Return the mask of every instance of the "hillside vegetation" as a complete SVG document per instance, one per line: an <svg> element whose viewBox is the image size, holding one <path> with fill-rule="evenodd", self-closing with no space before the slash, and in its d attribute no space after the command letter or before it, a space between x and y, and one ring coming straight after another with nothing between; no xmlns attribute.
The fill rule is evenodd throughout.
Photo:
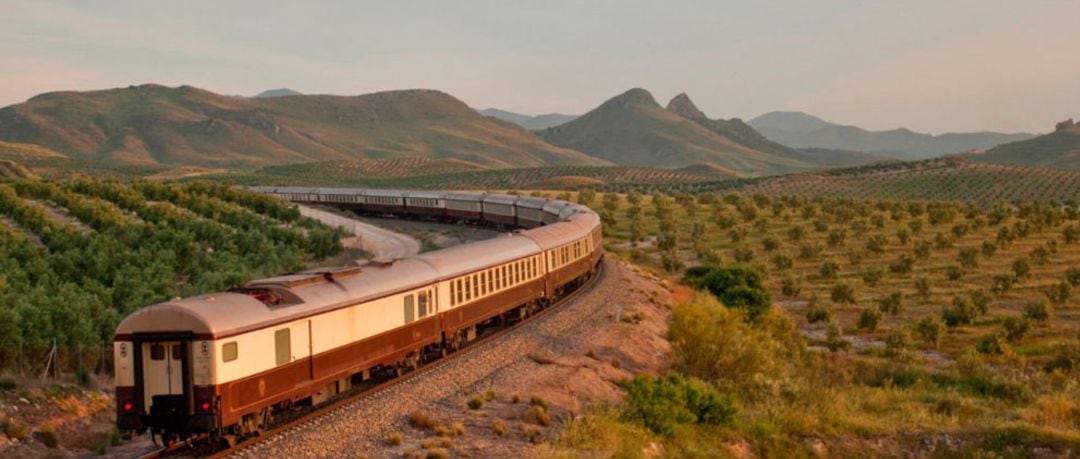
<svg viewBox="0 0 1080 459"><path fill-rule="evenodd" d="M673 306L669 335L672 342L672 374L659 378L641 377L627 384L627 402L573 420L559 439L539 455L632 455L648 450L662 457L775 456L957 456L966 457L1033 456L1072 457L1080 442L1080 312L1074 296L1080 280L1080 207L1025 204L984 209L973 205L911 200L877 200L729 194L660 196L580 193L577 198L603 213L607 248L703 291Z"/></svg>
<svg viewBox="0 0 1080 459"><path fill-rule="evenodd" d="M959 158L949 158L913 163L899 163L848 169L841 169L815 174L797 174L781 177L763 179L738 188L741 192L792 195L885 199L955 200L976 202L984 205L1000 202L1053 202L1080 201L1080 171L1009 165L973 163Z"/></svg>
<svg viewBox="0 0 1080 459"><path fill-rule="evenodd" d="M518 126L482 116L457 99L442 92L427 90L392 91L358 96L299 95L252 99L223 96L188 86L170 88L155 84L99 91L48 93L0 110L0 140L41 145L76 159L138 165L182 165L212 167L245 167L332 160L409 157L458 158L491 167L531 167L562 164L601 165L606 163L578 152L549 145Z"/></svg>
<svg viewBox="0 0 1080 459"><path fill-rule="evenodd" d="M183 185L151 182L118 183L107 181L81 179L64 183L30 180L0 182L0 370L41 371L45 354L54 342L60 347L61 365L68 370L109 369L109 362L101 362L102 346L108 344L119 320L138 308L170 298L233 288L253 278L302 269L306 260L330 256L340 251L339 233L301 215L294 207L271 198L218 185L195 183Z"/></svg>
<svg viewBox="0 0 1080 459"><path fill-rule="evenodd" d="M980 162L1013 164L1074 169L1080 169L1080 124L1076 124L1070 119L1057 125L1054 132L1027 140L1009 143L997 146L981 154L975 154L967 156L970 160Z"/></svg>

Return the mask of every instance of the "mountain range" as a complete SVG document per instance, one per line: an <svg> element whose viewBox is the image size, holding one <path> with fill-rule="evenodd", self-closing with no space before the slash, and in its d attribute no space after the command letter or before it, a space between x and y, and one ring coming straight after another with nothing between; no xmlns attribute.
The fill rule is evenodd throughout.
<svg viewBox="0 0 1080 459"><path fill-rule="evenodd" d="M769 139L794 148L819 148L835 150L861 151L906 160L924 159L954 153L960 153L973 150L986 150L1001 144L1030 139L1035 135L1024 133L1006 134L993 132L951 133L936 135L915 132L904 128L884 131L871 131L857 127L835 124L802 112L774 111L751 119L748 124Z"/></svg>
<svg viewBox="0 0 1080 459"><path fill-rule="evenodd" d="M713 164L743 175L766 175L820 168L828 164L818 159L826 156L795 150L765 138L740 120L713 120L702 113L684 93L677 96L666 107L660 106L649 92L640 88L634 88L605 102L595 109L569 122L537 132L541 138L557 146L576 150L617 164L654 167L676 168L698 164ZM879 159L869 155L851 153L845 158L837 156L842 164L861 164Z"/></svg>
<svg viewBox="0 0 1080 459"><path fill-rule="evenodd" d="M275 165L377 159L454 159L492 169L558 166L598 166L617 165L674 169L723 171L721 175L755 177L969 151L970 160L1061 167L1080 167L1080 127L1070 121L1061 123L1048 135L977 133L933 136L902 130L876 132L835 124L799 112L773 112L751 120L710 118L685 94L679 94L662 107L647 90L635 88L611 98L582 116L554 114L531 117L495 109L477 111L447 93L424 89L389 91L356 96L306 95L287 89L267 90L253 97L225 96L189 86L173 87L150 84L97 91L46 93L0 110L0 142L41 147L55 156L5 154L5 161L51 163L58 155L72 164L101 168L124 166L150 170L180 166L213 169L249 169ZM527 126L548 126L530 131Z"/></svg>
<svg viewBox="0 0 1080 459"><path fill-rule="evenodd" d="M531 116L493 108L478 110L483 115L514 123L530 130L539 130L544 129L569 122L577 118L577 115L570 115L555 113Z"/></svg>
<svg viewBox="0 0 1080 459"><path fill-rule="evenodd" d="M234 98L188 86L170 87L151 84L99 91L45 93L22 103L0 109L0 140L41 145L73 158L141 165L194 165L212 167L245 167L345 159L404 157L457 158L496 168L556 165L604 165L609 163L573 150L550 145L519 126L480 115L459 100L443 92L428 90L391 91L357 96L301 95L289 97Z"/></svg>

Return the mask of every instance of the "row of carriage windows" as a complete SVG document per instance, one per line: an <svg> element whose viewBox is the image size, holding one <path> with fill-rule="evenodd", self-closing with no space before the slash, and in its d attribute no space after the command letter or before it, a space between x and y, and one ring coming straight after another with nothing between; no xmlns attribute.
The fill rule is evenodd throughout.
<svg viewBox="0 0 1080 459"><path fill-rule="evenodd" d="M538 277L542 272L541 256L537 255L458 278L450 283L450 299L452 307L520 284ZM412 294L405 295L403 301L403 312L405 324L427 317L436 312L436 290L432 289ZM595 233L585 238L547 252L549 266L553 268L559 267L583 257L593 250ZM275 331L275 350L276 364L281 365L291 361L291 339L289 327ZM234 341L223 344L222 355L223 362L235 361L238 357L238 344ZM165 358L165 346L158 344L150 346L151 360L161 360ZM180 345L171 346L173 360L180 360Z"/></svg>
<svg viewBox="0 0 1080 459"><path fill-rule="evenodd" d="M594 242L591 236L586 238L570 243L547 252L549 266L553 269L560 267L582 258L592 251Z"/></svg>
<svg viewBox="0 0 1080 459"><path fill-rule="evenodd" d="M451 281L450 286L450 298L451 306L459 305L515 286L540 276L542 269L542 259L537 255L468 275Z"/></svg>

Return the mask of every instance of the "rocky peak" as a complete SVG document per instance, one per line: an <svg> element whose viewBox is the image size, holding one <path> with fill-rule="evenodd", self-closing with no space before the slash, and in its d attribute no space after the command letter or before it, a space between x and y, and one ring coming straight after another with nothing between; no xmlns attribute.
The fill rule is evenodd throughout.
<svg viewBox="0 0 1080 459"><path fill-rule="evenodd" d="M647 90L640 88L633 88L609 100L609 102L614 102L624 106L644 104L658 105L652 95Z"/></svg>
<svg viewBox="0 0 1080 459"><path fill-rule="evenodd" d="M667 109L686 118L694 120L703 119L707 119L707 116L699 109L696 106L685 92L677 95L667 104Z"/></svg>
<svg viewBox="0 0 1080 459"><path fill-rule="evenodd" d="M1055 131L1061 131L1070 129L1077 125L1072 118L1067 119L1067 120L1060 122L1055 125Z"/></svg>

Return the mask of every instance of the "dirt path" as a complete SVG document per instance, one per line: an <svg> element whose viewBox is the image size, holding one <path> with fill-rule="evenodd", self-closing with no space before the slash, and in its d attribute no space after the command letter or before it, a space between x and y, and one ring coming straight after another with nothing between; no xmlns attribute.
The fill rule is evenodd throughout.
<svg viewBox="0 0 1080 459"><path fill-rule="evenodd" d="M350 238L344 238L342 244L346 247L358 247L372 254L375 259L393 259L402 258L414 255L420 252L421 244L417 239L369 224L358 220L308 206L298 205L299 210L303 216L312 218L329 226L342 228L346 233L355 236Z"/></svg>

